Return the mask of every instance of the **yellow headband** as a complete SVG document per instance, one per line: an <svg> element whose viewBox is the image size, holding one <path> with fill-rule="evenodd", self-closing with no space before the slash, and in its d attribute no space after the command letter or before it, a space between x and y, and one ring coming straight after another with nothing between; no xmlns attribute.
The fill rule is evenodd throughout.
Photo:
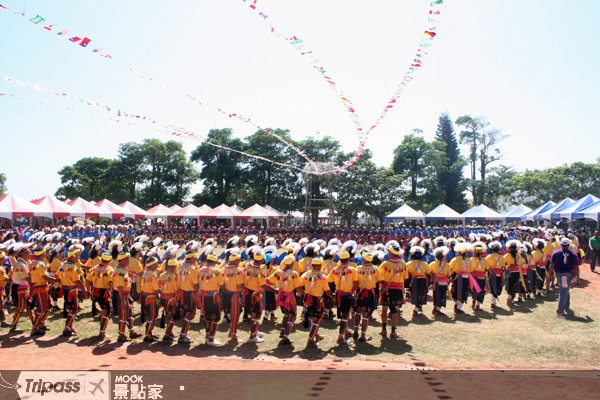
<svg viewBox="0 0 600 400"><path fill-rule="evenodd" d="M253 257L255 261L260 261L264 260L264 254L255 254L257 255L253 255L255 256Z"/></svg>
<svg viewBox="0 0 600 400"><path fill-rule="evenodd" d="M235 261L241 259L241 258L240 254L232 254L234 255L230 255L228 259L230 260L228 261Z"/></svg>
<svg viewBox="0 0 600 400"><path fill-rule="evenodd" d="M374 257L370 254L367 253L363 255L363 261L370 262L372 262L373 258Z"/></svg>
<svg viewBox="0 0 600 400"><path fill-rule="evenodd" d="M186 253L185 257L186 259L191 258L197 258L198 256L199 255L195 252L188 252L190 253Z"/></svg>
<svg viewBox="0 0 600 400"><path fill-rule="evenodd" d="M37 256L39 256L45 253L46 251L46 250L44 247L43 249L36 251L34 251L34 255Z"/></svg>
<svg viewBox="0 0 600 400"><path fill-rule="evenodd" d="M342 259L348 259L350 258L350 254L346 251L344 251L340 253L339 258Z"/></svg>
<svg viewBox="0 0 600 400"><path fill-rule="evenodd" d="M0 251L0 258L4 258L6 255L7 254L3 251Z"/></svg>
<svg viewBox="0 0 600 400"><path fill-rule="evenodd" d="M111 261L112 259L112 255L110 253L106 252L102 254L101 259L104 261Z"/></svg>
<svg viewBox="0 0 600 400"><path fill-rule="evenodd" d="M81 249L77 249L79 248L76 249L68 252L67 255L69 258L75 256L80 253L81 253Z"/></svg>
<svg viewBox="0 0 600 400"><path fill-rule="evenodd" d="M151 258L146 261L146 267L148 267L158 263L158 260L155 258Z"/></svg>
<svg viewBox="0 0 600 400"><path fill-rule="evenodd" d="M168 267L172 267L176 266L175 267L179 265L177 261L178 260L172 259L170 259L167 264Z"/></svg>
<svg viewBox="0 0 600 400"><path fill-rule="evenodd" d="M212 262L217 262L218 260L218 258L212 254L207 256L207 261Z"/></svg>
<svg viewBox="0 0 600 400"><path fill-rule="evenodd" d="M122 253L118 255L117 260L120 261L124 259L129 257L131 255L128 253Z"/></svg>

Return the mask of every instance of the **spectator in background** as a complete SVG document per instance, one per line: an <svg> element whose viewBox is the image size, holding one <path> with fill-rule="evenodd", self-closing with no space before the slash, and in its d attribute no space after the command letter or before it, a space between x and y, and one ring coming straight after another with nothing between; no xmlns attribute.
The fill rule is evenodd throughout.
<svg viewBox="0 0 600 400"><path fill-rule="evenodd" d="M577 255L569 249L571 243L568 238L563 238L560 243L562 248L556 251L552 255L550 267L550 273L555 273L560 288L557 312L557 317L564 317L568 315L567 312L570 308L570 287L574 268L580 264Z"/></svg>
<svg viewBox="0 0 600 400"><path fill-rule="evenodd" d="M594 272L595 270L596 263L600 254L600 231L596 229L594 236L589 240L589 244L591 255L591 259L590 263L591 271Z"/></svg>

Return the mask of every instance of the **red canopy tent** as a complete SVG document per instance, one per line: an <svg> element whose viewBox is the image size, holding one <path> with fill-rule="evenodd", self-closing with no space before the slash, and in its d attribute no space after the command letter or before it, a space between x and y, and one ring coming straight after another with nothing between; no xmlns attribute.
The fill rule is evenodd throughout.
<svg viewBox="0 0 600 400"><path fill-rule="evenodd" d="M77 210L84 213L86 218L112 218L112 213L103 210L79 197L66 204L71 206Z"/></svg>
<svg viewBox="0 0 600 400"><path fill-rule="evenodd" d="M112 214L112 218L114 218L119 219L124 217L125 213L123 209L114 203L107 199L104 199L94 204L103 211L109 212Z"/></svg>
<svg viewBox="0 0 600 400"><path fill-rule="evenodd" d="M233 225L235 217L236 217L237 213L224 204L223 204L201 215L201 219L230 219Z"/></svg>
<svg viewBox="0 0 600 400"><path fill-rule="evenodd" d="M37 205L45 211L50 213L52 218L78 217L85 217L85 215L82 211L78 211L78 210L59 200L53 196L44 196L44 197L34 200L30 203Z"/></svg>
<svg viewBox="0 0 600 400"><path fill-rule="evenodd" d="M199 206L198 209L203 213L205 213L211 210L212 210L212 208L204 204L204 205Z"/></svg>
<svg viewBox="0 0 600 400"><path fill-rule="evenodd" d="M165 206L160 204L146 211L147 217L153 219L162 218L166 219L170 217L172 213L174 212Z"/></svg>
<svg viewBox="0 0 600 400"><path fill-rule="evenodd" d="M236 219L266 219L264 220L272 219L276 219L280 217L277 214L272 212L257 204L256 204L243 211L235 216Z"/></svg>
<svg viewBox="0 0 600 400"><path fill-rule="evenodd" d="M182 209L183 208L177 205L173 205L168 208L174 212L178 211Z"/></svg>
<svg viewBox="0 0 600 400"><path fill-rule="evenodd" d="M42 209L36 205L13 194L9 193L0 197L0 217L12 220L17 218L26 217L39 217L52 218L52 214L49 212Z"/></svg>
<svg viewBox="0 0 600 400"><path fill-rule="evenodd" d="M197 207L192 204L189 204L189 205L175 212L168 217L171 218L180 218L195 219L199 220L204 212Z"/></svg>
<svg viewBox="0 0 600 400"><path fill-rule="evenodd" d="M126 218L138 219L142 219L147 218L147 212L132 203L128 201L125 202L119 205L120 208L123 209Z"/></svg>

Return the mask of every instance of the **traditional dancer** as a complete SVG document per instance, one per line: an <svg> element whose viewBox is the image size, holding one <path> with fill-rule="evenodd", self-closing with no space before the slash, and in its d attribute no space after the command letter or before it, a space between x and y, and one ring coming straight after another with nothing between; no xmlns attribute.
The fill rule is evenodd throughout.
<svg viewBox="0 0 600 400"><path fill-rule="evenodd" d="M157 257L145 255L143 263L144 268L144 272L141 279L141 303L142 323L144 318L147 320L145 330L144 342L154 342L158 340L158 336L153 335L153 329L156 323L159 308L158 297L161 288L158 279L157 269L159 265Z"/></svg>
<svg viewBox="0 0 600 400"><path fill-rule="evenodd" d="M450 249L443 245L441 247L437 247L433 252L435 259L429 266L432 278L432 291L433 309L432 313L435 315L442 315L441 307L446 307L446 304L448 289L449 278L452 274L452 269L450 264L445 259Z"/></svg>
<svg viewBox="0 0 600 400"><path fill-rule="evenodd" d="M329 287L327 283L327 277L321 273L322 263L322 259L318 258L312 258L310 265L312 269L301 276L300 280L304 287L298 289L301 294L304 293L304 302L306 309L306 316L311 320L311 326L307 346L312 347L317 346L319 341L325 338L317 333L323 316L324 300L323 295L333 298L333 294L329 291Z"/></svg>
<svg viewBox="0 0 600 400"><path fill-rule="evenodd" d="M192 341L188 334L191 322L195 316L197 307L197 295L199 288L199 284L198 271L194 265L198 257L197 249L198 244L194 242L188 242L185 256L185 260L176 271L178 277L180 288L180 305L184 314L183 315L184 320L178 342L179 344L191 343Z"/></svg>
<svg viewBox="0 0 600 400"><path fill-rule="evenodd" d="M31 296L36 306L37 310L31 333L33 335L43 335L48 329L45 325L45 321L50 312L51 303L49 298L50 284L59 282L59 279L48 274L48 268L46 264L43 260L46 259L46 247L38 246L33 250L34 258L29 266L32 286L31 287Z"/></svg>
<svg viewBox="0 0 600 400"><path fill-rule="evenodd" d="M100 321L100 329L99 334L100 338L112 337L105 332L109 322L109 318L111 310L111 296L110 291L112 284L114 270L109 264L113 258L110 252L103 252L101 256L101 263L91 269L86 279L87 288L89 293L92 293L93 297L101 310L99 319Z"/></svg>
<svg viewBox="0 0 600 400"><path fill-rule="evenodd" d="M5 288L11 280L6 273L6 268L5 270L4 264L6 260L6 253L4 250L0 250L0 327L10 327L10 324L6 321L5 300Z"/></svg>
<svg viewBox="0 0 600 400"><path fill-rule="evenodd" d="M491 308L493 309L497 307L497 301L502 292L504 284L504 271L506 264L505 257L500 254L502 250L502 244L497 241L492 241L488 247L491 253L486 258L489 268L489 275L490 291L492 296L491 301Z"/></svg>
<svg viewBox="0 0 600 400"><path fill-rule="evenodd" d="M123 342L127 342L131 339L143 336L137 332L134 327L133 308L132 306L133 300L130 295L132 283L128 271L130 257L129 253L123 251L123 246L121 241L117 240L113 240L109 245L113 259L117 261L113 274L113 287L115 292L119 297L119 316L120 316L118 341ZM126 327L129 331L129 339L125 334Z"/></svg>
<svg viewBox="0 0 600 400"><path fill-rule="evenodd" d="M489 269L489 265L484 255L487 250L487 245L480 241L479 241L472 244L473 257L471 258L472 270L472 275L477 285L477 288L473 287L472 294L472 308L477 311L480 311L485 298L487 281L487 272Z"/></svg>
<svg viewBox="0 0 600 400"><path fill-rule="evenodd" d="M546 280L547 273L546 266L546 252L545 254L546 242L543 240L535 237L532 241L532 245L536 248L533 252L533 262L535 266L534 286L536 297L543 297L542 290L544 288L544 284Z"/></svg>
<svg viewBox="0 0 600 400"><path fill-rule="evenodd" d="M452 294L455 301L454 311L458 314L465 313L462 309L464 302L466 302L468 298L468 293L470 286L470 272L472 268L472 264L470 258L467 257L467 254L470 250L470 244L463 242L457 242L454 250L457 255L451 260L450 265L453 271L454 279L452 287Z"/></svg>
<svg viewBox="0 0 600 400"><path fill-rule="evenodd" d="M275 258L277 254L277 249L273 244L267 245L267 243L274 243L274 238L268 238L265 242L266 247L263 250L265 257L263 267L266 272L265 276L269 277L279 268L275 263ZM264 312L263 323L276 321L277 318L274 311L277 309L277 304L275 292L269 291L265 291L263 299ZM267 280L266 284L274 289L278 289L275 282L271 282Z"/></svg>
<svg viewBox="0 0 600 400"><path fill-rule="evenodd" d="M280 265L282 269L274 271L268 279L271 283L276 283L279 289L277 297L277 304L280 308L284 316L282 320L280 337L281 339L280 344L285 345L293 343L289 338L297 314L295 296L295 289L300 293L304 292L302 288L303 283L298 274L292 267L296 259L292 255L288 255L282 261Z"/></svg>
<svg viewBox="0 0 600 400"><path fill-rule="evenodd" d="M353 338L362 341L368 341L373 338L366 336L368 325L368 321L374 310L375 304L375 287L379 277L377 269L372 264L373 256L368 253L364 253L362 259L362 265L356 269L358 285L358 290L355 296L356 304L354 318L354 329ZM359 338L358 333L359 325L361 328L361 334Z"/></svg>
<svg viewBox="0 0 600 400"><path fill-rule="evenodd" d="M350 253L347 251L342 251L339 256L340 260L338 265L332 269L328 276L328 282L334 283L336 291L338 315L340 319L340 323L339 334L337 344L346 344L348 339L353 333L348 330L348 321L353 304L353 294L356 293L358 286L358 276L356 272L356 267L350 265Z"/></svg>
<svg viewBox="0 0 600 400"><path fill-rule="evenodd" d="M180 263L175 259L169 259L166 264L166 271L160 274L158 281L161 289L160 298L160 302L163 309L163 315L161 319L161 328L164 324L164 320L168 319L164 335L162 340L165 342L172 342L176 339L173 334L173 330L175 323L174 318L178 303L178 292L180 288L176 269Z"/></svg>
<svg viewBox="0 0 600 400"><path fill-rule="evenodd" d="M520 256L520 243L516 240L509 240L506 245L508 252L504 257L508 274L505 287L508 294L507 301L508 306L512 305L513 300L521 291L520 287L525 285L521 283L522 276L520 267L525 264L525 260ZM522 301L521 294L518 301Z"/></svg>
<svg viewBox="0 0 600 400"><path fill-rule="evenodd" d="M225 257L226 263L222 268L223 276L224 280L222 301L223 307L223 311L230 324L228 336L231 341L241 343L244 341L237 335L237 331L241 310L241 300L240 293L244 285L243 273L239 266L241 259L239 248L236 247L225 250ZM238 237L236 236L230 240Z"/></svg>
<svg viewBox="0 0 600 400"><path fill-rule="evenodd" d="M214 254L206 254L207 258L205 263L198 271L199 288L198 293L202 307L202 312L205 317L206 339L206 344L213 346L223 344L215 338L217 329L221 316L221 308L219 292L224 283L223 272L216 267L218 259Z"/></svg>
<svg viewBox="0 0 600 400"><path fill-rule="evenodd" d="M407 271L410 277L411 282L410 286L411 294L411 303L415 306L413 312L413 316L417 316L422 314L422 309L423 305L427 304L427 294L428 290L427 275L431 273L428 263L422 260L426 255L424 247L419 246L413 246L410 250L412 260L407 264Z"/></svg>
<svg viewBox="0 0 600 400"><path fill-rule="evenodd" d="M388 260L383 262L379 268L380 289L382 309L381 313L382 327L379 335L387 336L387 329L388 307L391 313L391 338L398 338L399 334L396 332L399 312L404 303L403 286L405 280L408 273L405 263L402 258L404 252L398 245L391 245L388 249Z"/></svg>
<svg viewBox="0 0 600 400"><path fill-rule="evenodd" d="M338 245L330 245L324 249L323 254L324 264L322 270L323 275L328 277L330 273L338 264L334 260L339 249ZM329 289L334 295L334 299L327 296L324 299L324 311L323 318L329 320L333 319L333 313L335 293L335 284L332 282L328 282Z"/></svg>
<svg viewBox="0 0 600 400"><path fill-rule="evenodd" d="M276 290L266 285L266 273L262 265L264 258L264 253L260 250L254 248L251 252L253 259L245 263L244 268L244 306L250 316L250 337L248 341L251 343L260 343L265 341L261 337L263 334L257 330L262 313L262 290L273 291Z"/></svg>
<svg viewBox="0 0 600 400"><path fill-rule="evenodd" d="M61 281L62 289L65 307L68 313L62 336L74 336L78 333L73 329L73 324L80 309L78 295L80 289L83 293L85 298L90 297L86 289L82 280L80 268L76 264L79 258L79 254L84 250L84 246L77 244L73 244L67 251L67 261L63 263L59 270L56 272Z"/></svg>

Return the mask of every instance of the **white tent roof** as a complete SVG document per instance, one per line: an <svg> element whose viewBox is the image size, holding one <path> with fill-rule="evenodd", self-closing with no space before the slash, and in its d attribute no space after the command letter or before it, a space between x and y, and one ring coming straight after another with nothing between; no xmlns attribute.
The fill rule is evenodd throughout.
<svg viewBox="0 0 600 400"><path fill-rule="evenodd" d="M535 215L536 215L549 209L556 205L553 201L549 201L538 207L532 211L522 216L521 219L523 221L534 221Z"/></svg>
<svg viewBox="0 0 600 400"><path fill-rule="evenodd" d="M571 214L587 207L600 200L598 197L588 194L588 195L576 201L569 206L561 210L557 210L556 212L552 213L551 218L554 219L566 219L571 220Z"/></svg>
<svg viewBox="0 0 600 400"><path fill-rule="evenodd" d="M386 220L392 220L396 219L405 220L423 220L426 218L417 211L416 211L408 205L404 204L399 208L387 216L386 215Z"/></svg>
<svg viewBox="0 0 600 400"><path fill-rule="evenodd" d="M591 219L597 221L600 219L600 200L576 212L571 215L571 219Z"/></svg>
<svg viewBox="0 0 600 400"><path fill-rule="evenodd" d="M464 219L460 214L444 204L437 207L425 216L427 220L450 220L463 221Z"/></svg>
<svg viewBox="0 0 600 400"><path fill-rule="evenodd" d="M505 218L495 211L486 206L482 204L474 207L469 210L465 211L461 216L466 220L504 220Z"/></svg>
<svg viewBox="0 0 600 400"><path fill-rule="evenodd" d="M499 213L503 216L505 216L509 214L513 211L519 206L516 205L512 205L505 210Z"/></svg>
<svg viewBox="0 0 600 400"><path fill-rule="evenodd" d="M566 208L571 205L574 201L570 198L566 198L554 206L550 208L545 211L534 216L534 220L536 221L541 220L550 220L552 215L552 213L559 211Z"/></svg>
<svg viewBox="0 0 600 400"><path fill-rule="evenodd" d="M517 206L511 211L510 212L501 214L507 221L512 220L516 221L521 219L521 217L532 211L532 209L522 204L518 206Z"/></svg>

